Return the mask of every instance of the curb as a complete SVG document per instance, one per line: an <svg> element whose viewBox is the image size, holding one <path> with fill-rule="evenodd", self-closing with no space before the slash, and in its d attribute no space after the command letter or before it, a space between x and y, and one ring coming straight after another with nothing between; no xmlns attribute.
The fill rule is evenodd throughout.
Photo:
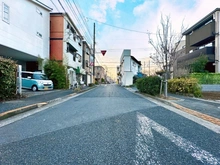
<svg viewBox="0 0 220 165"><path fill-rule="evenodd" d="M38 108L49 104L54 102L59 101L66 98L76 95L76 94L85 92L92 89L96 87L95 85L94 87L90 87L86 89L83 89L77 92L71 93L73 94L69 94L65 96L54 99L44 102L34 104L18 108L11 110L1 113L0 114L0 121L16 115L19 114L32 110L36 108Z"/></svg>
<svg viewBox="0 0 220 165"><path fill-rule="evenodd" d="M0 121L7 118L11 117L18 114L23 113L30 110L41 107L48 104L49 103L43 102L42 103L38 103L22 107L14 109L15 110L10 110L6 112L0 114Z"/></svg>

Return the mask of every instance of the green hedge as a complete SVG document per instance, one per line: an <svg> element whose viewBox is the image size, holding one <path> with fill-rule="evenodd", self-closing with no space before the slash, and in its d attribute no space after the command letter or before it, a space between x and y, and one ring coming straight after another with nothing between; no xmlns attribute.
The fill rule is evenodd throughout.
<svg viewBox="0 0 220 165"><path fill-rule="evenodd" d="M190 74L191 79L192 78L196 78L197 79L199 84L220 84L220 73L194 73Z"/></svg>
<svg viewBox="0 0 220 165"><path fill-rule="evenodd" d="M155 95L159 95L160 89L160 85L161 79L157 76L148 76L150 77L146 77L138 79L137 80L136 84L137 88L140 92L149 94L155 96Z"/></svg>
<svg viewBox="0 0 220 165"><path fill-rule="evenodd" d="M48 60L44 66L44 69L45 73L49 79L53 81L54 87L56 89L65 89L69 87L69 83L67 78L66 75L66 70L65 66L64 66L60 63L58 61L52 60Z"/></svg>
<svg viewBox="0 0 220 165"><path fill-rule="evenodd" d="M17 67L16 62L10 59L6 59L0 56L0 92L0 100L5 100L13 98L16 96L16 75Z"/></svg>
<svg viewBox="0 0 220 165"><path fill-rule="evenodd" d="M194 78L178 78L174 79L170 79L168 82L168 91L171 93L189 94L193 94L196 97L201 97L202 94L201 87L198 83L198 80Z"/></svg>

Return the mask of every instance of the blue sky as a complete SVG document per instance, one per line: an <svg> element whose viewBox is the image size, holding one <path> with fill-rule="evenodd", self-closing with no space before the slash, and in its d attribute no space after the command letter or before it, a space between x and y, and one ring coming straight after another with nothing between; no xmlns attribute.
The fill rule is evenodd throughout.
<svg viewBox="0 0 220 165"><path fill-rule="evenodd" d="M172 28L177 34L180 33L181 26L183 21L184 27L190 27L208 14L216 8L220 8L220 0L60 0L65 7L67 1L72 3L73 7L75 5L80 11L80 15L87 19L85 19L87 29L90 31L90 38L89 34L85 35L92 44L93 23L96 22L96 56L100 65L106 65L110 68L113 68L119 61L123 49L131 49L132 55L143 62L149 60L150 53L154 53L154 51L149 43L149 36L145 32L156 33L157 29L160 24L161 15L169 15L172 23ZM51 1L52 1L59 6L58 0L39 0L55 9L52 11L56 13L56 9L52 6ZM100 50L108 50L105 56L101 56ZM154 37L153 33L150 37ZM75 19L77 25L77 19ZM124 29L131 29L129 30Z"/></svg>

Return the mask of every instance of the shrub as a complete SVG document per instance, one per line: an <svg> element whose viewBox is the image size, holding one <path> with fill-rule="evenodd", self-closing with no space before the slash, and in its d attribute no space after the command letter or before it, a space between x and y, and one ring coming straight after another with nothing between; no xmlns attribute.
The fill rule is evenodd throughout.
<svg viewBox="0 0 220 165"><path fill-rule="evenodd" d="M88 84L89 87L92 87L96 85L93 83Z"/></svg>
<svg viewBox="0 0 220 165"><path fill-rule="evenodd" d="M192 78L196 78L197 79L199 84L220 84L220 74L218 73L194 73L190 74L191 79Z"/></svg>
<svg viewBox="0 0 220 165"><path fill-rule="evenodd" d="M177 79L172 79L168 81L168 91L171 93L175 93L188 94L192 94L196 97L201 97L202 93L200 85L198 83L197 79L193 78L175 78Z"/></svg>
<svg viewBox="0 0 220 165"><path fill-rule="evenodd" d="M158 95L160 91L160 85L161 79L157 76L148 76L150 77L146 77L138 79L137 80L136 84L139 91L143 93L146 93L152 95Z"/></svg>
<svg viewBox="0 0 220 165"><path fill-rule="evenodd" d="M191 73L205 73L209 71L205 70L206 65L208 61L208 57L205 55L200 55L191 65Z"/></svg>
<svg viewBox="0 0 220 165"><path fill-rule="evenodd" d="M4 100L14 98L16 95L16 75L17 67L16 62L10 59L6 59L2 57L0 57L0 92L0 100Z"/></svg>
<svg viewBox="0 0 220 165"><path fill-rule="evenodd" d="M44 69L45 73L48 77L50 79L53 81L54 87L56 89L64 89L69 87L69 83L66 75L66 70L65 66L64 66L57 61L53 60L48 60L44 66Z"/></svg>

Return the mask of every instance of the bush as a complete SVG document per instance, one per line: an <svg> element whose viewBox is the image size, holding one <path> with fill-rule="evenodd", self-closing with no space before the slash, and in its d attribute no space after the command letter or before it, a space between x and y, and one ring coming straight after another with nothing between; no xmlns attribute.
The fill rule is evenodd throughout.
<svg viewBox="0 0 220 165"><path fill-rule="evenodd" d="M140 92L149 94L154 96L159 94L160 90L160 85L161 79L157 76L148 76L150 77L146 77L138 79L137 78L136 86L137 84L137 88Z"/></svg>
<svg viewBox="0 0 220 165"><path fill-rule="evenodd" d="M45 73L49 79L53 81L54 87L56 89L65 89L69 87L69 83L66 75L66 70L65 66L64 66L57 61L53 60L48 60L45 65L44 68Z"/></svg>
<svg viewBox="0 0 220 165"><path fill-rule="evenodd" d="M200 55L191 65L191 73L205 73L209 71L205 70L206 65L208 61L208 57L205 55Z"/></svg>
<svg viewBox="0 0 220 165"><path fill-rule="evenodd" d="M92 87L96 85L93 83L88 84L89 87Z"/></svg>
<svg viewBox="0 0 220 165"><path fill-rule="evenodd" d="M178 79L172 79L168 81L168 90L170 93L174 93L189 94L189 95L192 94L196 97L201 97L202 93L200 85L198 83L197 79L193 78L178 78L180 79L176 78Z"/></svg>
<svg viewBox="0 0 220 165"><path fill-rule="evenodd" d="M192 78L196 78L197 79L199 84L220 84L220 73L194 73L190 74L191 79Z"/></svg>
<svg viewBox="0 0 220 165"><path fill-rule="evenodd" d="M17 67L16 62L10 59L6 59L2 57L0 57L0 91L0 100L4 100L14 98L16 95L16 75Z"/></svg>

